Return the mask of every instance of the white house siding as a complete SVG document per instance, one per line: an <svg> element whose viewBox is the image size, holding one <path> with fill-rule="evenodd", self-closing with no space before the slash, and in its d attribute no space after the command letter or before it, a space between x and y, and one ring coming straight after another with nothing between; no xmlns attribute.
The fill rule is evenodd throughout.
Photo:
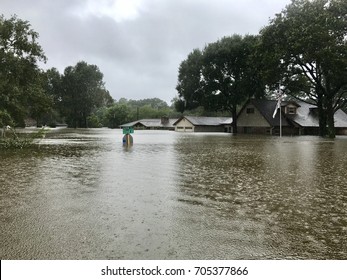
<svg viewBox="0 0 347 280"><path fill-rule="evenodd" d="M178 122L175 126L175 131L180 132L194 132L194 128L195 128L193 124L188 121L187 119L183 118L182 120Z"/></svg>
<svg viewBox="0 0 347 280"><path fill-rule="evenodd" d="M238 127L269 127L269 124L259 111L251 104L249 104L242 112L240 116L238 118L237 123ZM254 111L254 113L247 113L247 109L251 109L252 107Z"/></svg>
<svg viewBox="0 0 347 280"><path fill-rule="evenodd" d="M270 125L264 117L257 109L253 104L248 104L250 105L247 105L239 116L237 122L238 129L238 133L255 134L272 134L273 132ZM247 109L252 109L254 113L247 113Z"/></svg>

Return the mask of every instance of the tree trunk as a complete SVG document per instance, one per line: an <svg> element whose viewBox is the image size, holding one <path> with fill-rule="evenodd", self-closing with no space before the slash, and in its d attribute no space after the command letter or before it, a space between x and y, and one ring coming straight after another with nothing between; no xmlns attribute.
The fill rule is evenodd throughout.
<svg viewBox="0 0 347 280"><path fill-rule="evenodd" d="M335 133L334 118L334 111L331 99L330 98L327 102L326 116L327 120L327 134L329 138L335 138L336 132Z"/></svg>
<svg viewBox="0 0 347 280"><path fill-rule="evenodd" d="M237 134L237 114L236 105L232 110L232 122L233 134Z"/></svg>
<svg viewBox="0 0 347 280"><path fill-rule="evenodd" d="M326 137L327 133L327 127L326 129L327 124L327 120L326 111L324 107L323 93L321 89L317 87L316 90L318 98L317 99L318 114L319 122L319 136L324 137Z"/></svg>
<svg viewBox="0 0 347 280"><path fill-rule="evenodd" d="M326 129L327 124L327 120L326 113L322 105L318 103L318 108L319 126L319 136L324 137L327 135L327 127Z"/></svg>

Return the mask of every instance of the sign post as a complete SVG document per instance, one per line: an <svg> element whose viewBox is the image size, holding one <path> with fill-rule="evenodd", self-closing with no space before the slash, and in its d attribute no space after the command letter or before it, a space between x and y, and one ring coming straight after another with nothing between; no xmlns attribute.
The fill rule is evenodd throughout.
<svg viewBox="0 0 347 280"><path fill-rule="evenodd" d="M283 93L280 86L279 87L279 88L276 93L276 98L277 102L274 113L273 114L273 118L275 118L275 116L279 108L280 114L280 121L279 119L280 123L280 137L282 137L282 117L281 108L281 104L283 97Z"/></svg>
<svg viewBox="0 0 347 280"><path fill-rule="evenodd" d="M123 137L123 145L125 146L129 146L133 144L133 136L132 138L131 134L134 133L134 128L132 127L123 127L123 134L126 134Z"/></svg>

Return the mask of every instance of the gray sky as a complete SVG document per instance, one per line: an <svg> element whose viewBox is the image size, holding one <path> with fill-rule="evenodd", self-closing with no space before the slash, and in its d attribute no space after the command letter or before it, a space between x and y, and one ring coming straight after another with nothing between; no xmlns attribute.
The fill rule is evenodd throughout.
<svg viewBox="0 0 347 280"><path fill-rule="evenodd" d="M43 68L56 67L62 74L66 66L73 66L79 61L83 60L90 64L96 64L104 75L104 79L106 87L114 98L140 99L157 97L169 102L177 95L175 88L177 82L178 68L180 64L194 48L202 48L207 44L229 35L236 34L257 34L261 28L267 25L270 19L292 1L288 0L97 0L0 0L0 12L7 18L16 13L20 19L29 21L33 29L40 34L39 42L43 48L48 59L47 63Z"/></svg>

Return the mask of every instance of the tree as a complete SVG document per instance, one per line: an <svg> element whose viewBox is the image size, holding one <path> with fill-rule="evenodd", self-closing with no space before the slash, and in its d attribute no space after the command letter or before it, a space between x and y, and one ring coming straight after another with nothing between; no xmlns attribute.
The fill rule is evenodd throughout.
<svg viewBox="0 0 347 280"><path fill-rule="evenodd" d="M54 126L57 121L64 122L63 118L64 114L63 94L62 81L62 76L56 68L51 68L44 72L44 83L43 87L47 96L51 99L52 104L52 108L50 112L50 116L47 118L46 122Z"/></svg>
<svg viewBox="0 0 347 280"><path fill-rule="evenodd" d="M38 35L31 27L29 22L18 19L16 15L6 20L2 14L0 17L0 110L9 114L14 121L16 125L24 126L24 119L30 112L34 114L38 113L42 104L38 104L34 101L43 99L41 87L42 83L41 72L37 64L40 61L46 62L46 58L40 45L37 43Z"/></svg>
<svg viewBox="0 0 347 280"><path fill-rule="evenodd" d="M103 76L99 69L96 65L90 65L83 61L77 63L75 67L70 66L65 69L62 79L62 102L64 106L64 113L67 117L66 120L69 126L77 128L78 127L88 127L88 118L96 109L108 104L113 101L108 92L104 87Z"/></svg>
<svg viewBox="0 0 347 280"><path fill-rule="evenodd" d="M131 100L127 101L128 104L133 107L141 107L147 105L154 109L161 109L168 108L168 104L164 101L158 98L146 98L148 99L135 100Z"/></svg>
<svg viewBox="0 0 347 280"><path fill-rule="evenodd" d="M291 4L273 19L270 24L261 31L264 64L268 70L268 82L273 85L280 83L286 87L287 93L318 107L320 135L324 136L335 137L334 120L334 113L339 109L344 107L347 101L347 5L345 0L293 0Z"/></svg>
<svg viewBox="0 0 347 280"><path fill-rule="evenodd" d="M114 104L114 105L110 107L107 109L106 118L108 122L108 127L112 128L116 128L120 126L119 125L129 122L129 118L130 110L128 106L124 104Z"/></svg>
<svg viewBox="0 0 347 280"><path fill-rule="evenodd" d="M134 100L130 100L125 102L125 104L130 107L128 108L131 110L130 117L133 120L137 119L150 118L160 118L164 116L167 116L171 114L171 111L168 105L165 101L158 98L146 98L148 99ZM119 102L121 104L123 103L123 99L120 99Z"/></svg>
<svg viewBox="0 0 347 280"><path fill-rule="evenodd" d="M45 77L45 83L44 87L45 91L53 100L54 108L60 111L62 111L63 103L62 105L63 98L62 77L62 76L56 68L52 68L50 69L49 69L44 73Z"/></svg>
<svg viewBox="0 0 347 280"><path fill-rule="evenodd" d="M202 103L204 107L213 110L228 111L232 114L233 120L233 132L237 134L237 107L242 104L251 97L257 95L262 95L265 90L261 81L260 72L257 68L256 51L258 37L254 36L247 36L243 37L239 35L235 35L231 37L225 37L218 41L209 45L205 48L204 53L201 84L203 89Z"/></svg>
<svg viewBox="0 0 347 280"><path fill-rule="evenodd" d="M8 114L6 110L1 111L0 109L0 129L3 129L1 128L8 125L12 126L14 124L12 119L10 115Z"/></svg>
<svg viewBox="0 0 347 280"><path fill-rule="evenodd" d="M188 56L186 60L182 61L179 68L178 83L176 89L178 92L178 97L175 101L175 106L176 110L182 113L187 109L194 109L201 105L201 97L202 99L201 90L201 80L202 70L203 56L202 52L198 49L194 49Z"/></svg>
<svg viewBox="0 0 347 280"><path fill-rule="evenodd" d="M44 126L49 119L48 114L52 113L53 100L52 96L48 95L44 89L45 83L45 77L44 73L40 71L37 78L38 79L37 83L32 85L27 89L28 95L28 106L29 116L36 120L37 126L44 124Z"/></svg>

